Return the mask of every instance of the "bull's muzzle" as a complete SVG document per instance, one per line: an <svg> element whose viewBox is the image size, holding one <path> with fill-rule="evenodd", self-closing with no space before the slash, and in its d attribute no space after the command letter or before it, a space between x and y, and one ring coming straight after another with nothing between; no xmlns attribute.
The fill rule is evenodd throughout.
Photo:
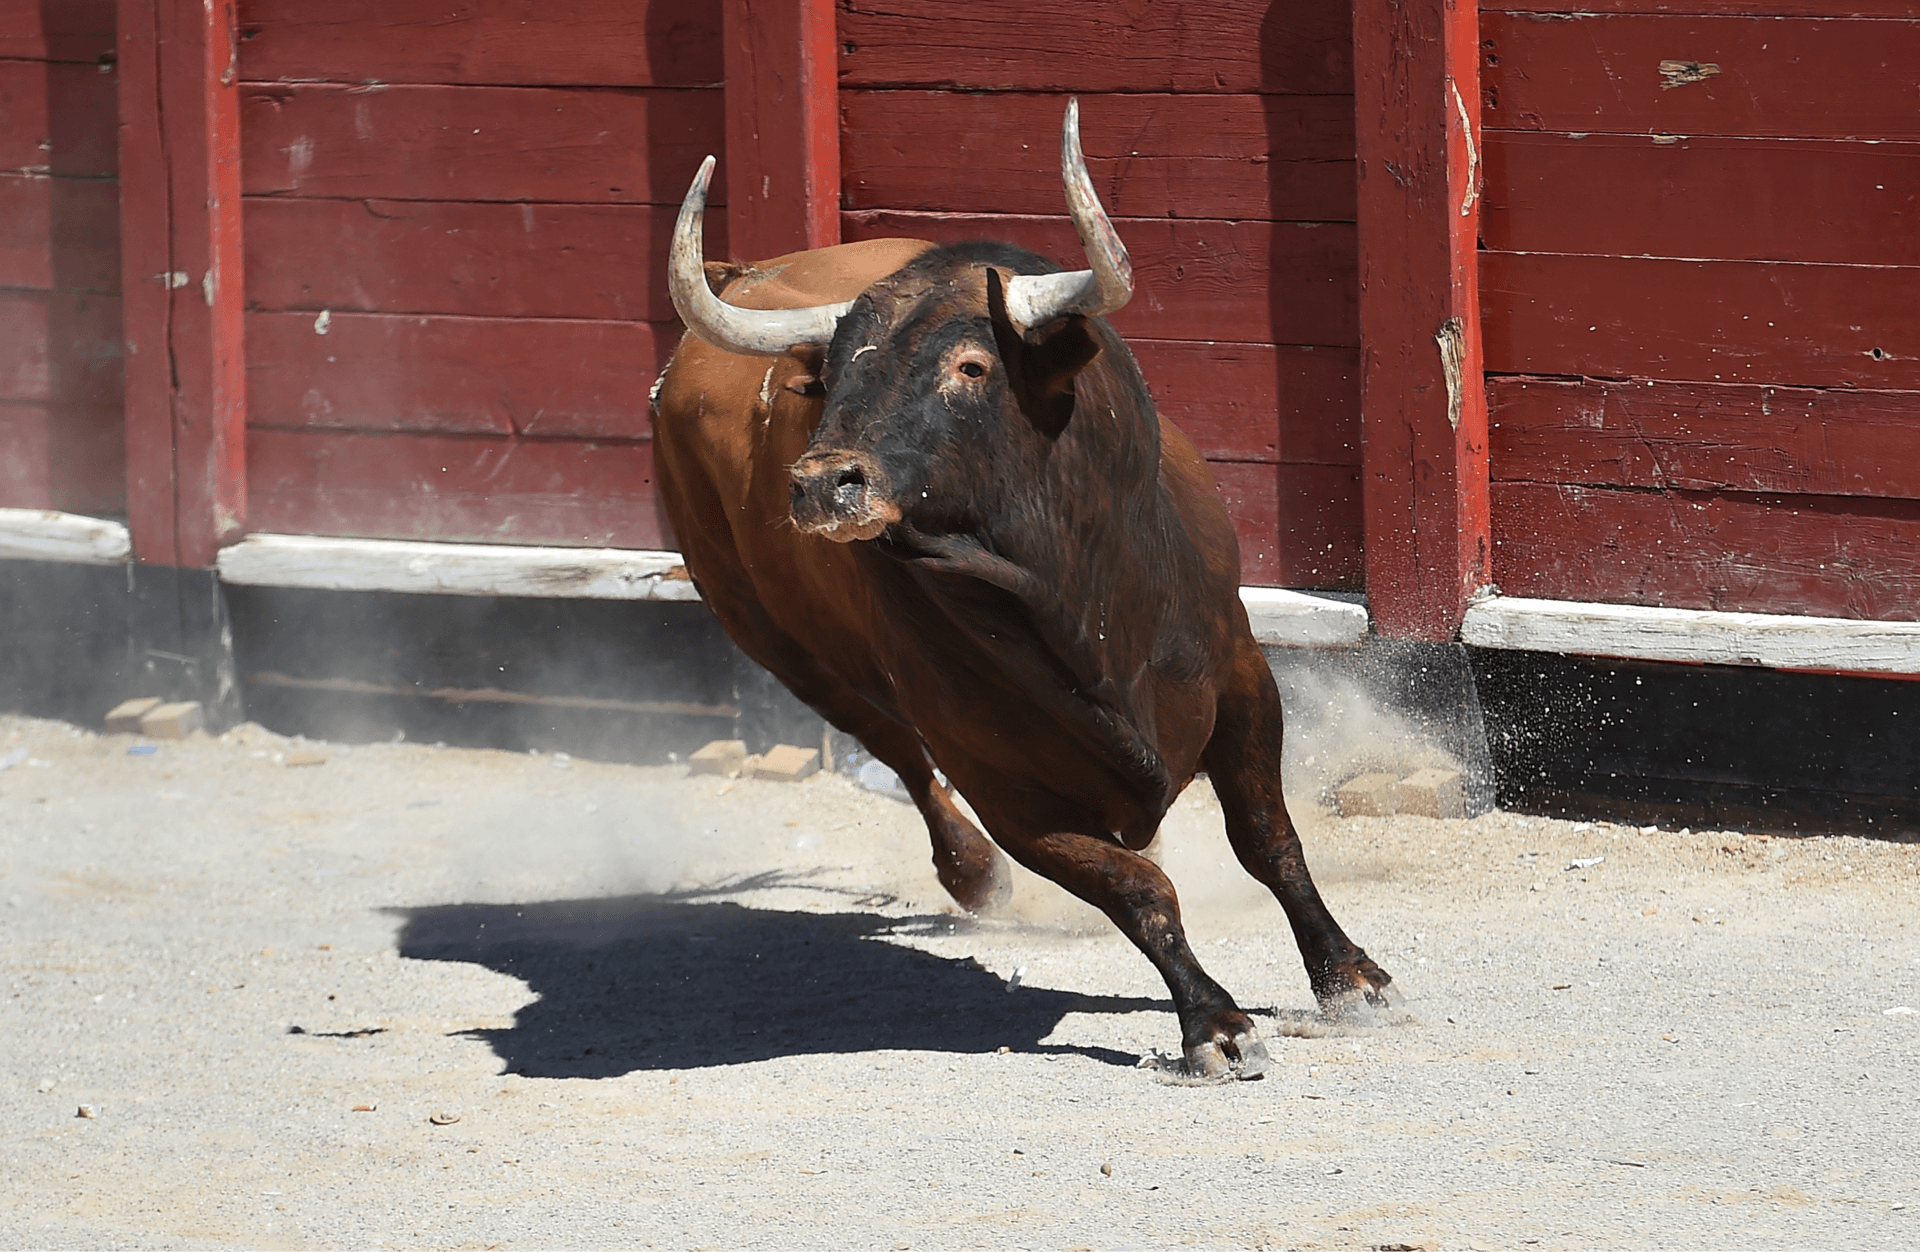
<svg viewBox="0 0 1920 1252"><path fill-rule="evenodd" d="M807 454L790 468L790 513L798 529L839 543L873 539L901 518L900 510L892 499L884 472L872 455L857 451L822 451Z"/></svg>

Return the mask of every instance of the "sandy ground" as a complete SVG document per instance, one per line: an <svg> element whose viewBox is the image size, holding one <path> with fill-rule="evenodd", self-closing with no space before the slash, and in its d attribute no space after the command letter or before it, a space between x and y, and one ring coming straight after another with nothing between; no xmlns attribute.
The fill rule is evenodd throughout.
<svg viewBox="0 0 1920 1252"><path fill-rule="evenodd" d="M1277 1063L1263 1082L1186 1087L1136 1063L1178 1046L1164 987L1102 919L1024 875L1010 918L970 921L939 894L913 810L833 776L791 785L483 751L291 743L254 728L129 754L140 741L0 716L0 1198L0 1246L745 1247L1910 1247L1920 1244L1919 848L1836 837L1802 840L1566 823L1497 812L1469 822L1300 815L1319 884L1346 928L1398 977L1406 1020L1366 1032L1322 1029L1280 911L1233 868L1205 785L1192 789L1167 823L1164 854L1207 967L1259 1016Z"/></svg>

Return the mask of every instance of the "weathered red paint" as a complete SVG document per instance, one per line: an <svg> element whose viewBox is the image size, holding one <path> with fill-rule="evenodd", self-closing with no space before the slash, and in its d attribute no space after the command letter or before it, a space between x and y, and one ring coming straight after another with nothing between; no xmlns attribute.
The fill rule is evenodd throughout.
<svg viewBox="0 0 1920 1252"><path fill-rule="evenodd" d="M1161 410L1176 421L1209 460L1358 466L1360 437L1357 353L1354 349L1146 339L1134 339L1130 344Z"/></svg>
<svg viewBox="0 0 1920 1252"><path fill-rule="evenodd" d="M1798 17L1603 15L1544 21L1528 13L1486 12L1480 32L1485 44L1484 125L1494 128L1573 132L1878 139L1920 139L1920 110L1913 107L1912 67L1920 62L1920 20L1909 7L1904 21ZM1669 88L1659 68L1663 60L1717 65L1713 75Z"/></svg>
<svg viewBox="0 0 1920 1252"><path fill-rule="evenodd" d="M1358 466L1213 462L1209 466L1239 538L1242 582L1256 585L1358 590L1363 584L1361 473Z"/></svg>
<svg viewBox="0 0 1920 1252"><path fill-rule="evenodd" d="M1361 381L1368 597L1376 631L1390 637L1446 641L1456 634L1469 595L1490 580L1484 394L1481 379L1477 256L1478 138L1470 102L1477 100L1476 13L1438 0L1359 0L1354 11L1359 190ZM1457 348L1451 385L1443 337Z"/></svg>
<svg viewBox="0 0 1920 1252"><path fill-rule="evenodd" d="M726 216L734 254L742 258L760 258L839 243L840 140L835 78L835 14L833 0L722 0L726 101L725 166L732 197Z"/></svg>
<svg viewBox="0 0 1920 1252"><path fill-rule="evenodd" d="M679 323L614 322L579 319L432 318L347 312L329 315L324 337L315 333L316 314L262 311L247 315L249 426L256 427L549 437L640 439L650 437L647 392L680 334Z"/></svg>
<svg viewBox="0 0 1920 1252"><path fill-rule="evenodd" d="M1496 372L1855 387L1888 390L1920 389L1920 268L1851 266L1488 252L1482 255L1481 288L1485 312L1487 369Z"/></svg>
<svg viewBox="0 0 1920 1252"><path fill-rule="evenodd" d="M671 546L653 505L652 447L649 442L474 438L460 436L255 430L248 433L251 502L257 530L402 539L654 548Z"/></svg>
<svg viewBox="0 0 1920 1252"><path fill-rule="evenodd" d="M1081 99L1088 166L1103 204L1116 216L1352 222L1355 217L1353 104L1347 96L1096 94ZM1044 133L1064 108L1060 95L1025 92L994 92L957 96L951 92L864 90L843 93L843 183L847 208L1048 216L1059 212L1059 180L1043 146L1010 144L1009 135Z"/></svg>
<svg viewBox="0 0 1920 1252"><path fill-rule="evenodd" d="M717 85L722 76L719 42L719 7L708 0L571 0L563 6L524 0L334 0L317 6L308 0L247 0L242 9L241 77L247 81L322 80L352 84L381 83L598 86Z"/></svg>
<svg viewBox="0 0 1920 1252"><path fill-rule="evenodd" d="M120 0L118 13L121 114L122 250L126 360L128 515L136 557L153 564L210 566L220 546L242 536L246 523L243 302L236 52L239 28L232 0Z"/></svg>
<svg viewBox="0 0 1920 1252"><path fill-rule="evenodd" d="M1920 598L1920 501L1676 491L1655 492L1547 484L1498 482L1492 488L1496 558L1502 590L1522 596L1677 607L1911 621Z"/></svg>
<svg viewBox="0 0 1920 1252"><path fill-rule="evenodd" d="M1489 419L1494 479L1587 485L1920 499L1920 393L1717 384L1559 379L1506 376L1489 379Z"/></svg>
<svg viewBox="0 0 1920 1252"><path fill-rule="evenodd" d="M718 89L649 87L617 91L590 88L397 85L375 92L340 84L247 84L242 88L243 188L245 195L474 201L535 201L592 204L676 204L685 191L685 173L723 145L722 93ZM725 204L723 180L719 181L711 202Z"/></svg>
<svg viewBox="0 0 1920 1252"><path fill-rule="evenodd" d="M1085 92L1277 92L1342 96L1353 90L1352 27L1347 6L1320 0L1276 4L1268 0L1163 0L1154 4L1090 5L1083 0L1033 0L1017 5L956 5L940 0L843 0L839 23L841 87L952 87L970 90L1036 90Z"/></svg>
<svg viewBox="0 0 1920 1252"><path fill-rule="evenodd" d="M1582 13L1663 14L1754 16L1877 17L1905 17L1913 15L1912 0L1581 0L1577 10ZM1553 14L1556 18L1570 14L1567 0L1498 0L1486 7L1504 12Z"/></svg>
<svg viewBox="0 0 1920 1252"><path fill-rule="evenodd" d="M1558 133L1490 131L1486 133L1486 189L1481 234L1484 245L1493 250L1880 265L1920 265L1920 143L1592 134L1578 138Z"/></svg>

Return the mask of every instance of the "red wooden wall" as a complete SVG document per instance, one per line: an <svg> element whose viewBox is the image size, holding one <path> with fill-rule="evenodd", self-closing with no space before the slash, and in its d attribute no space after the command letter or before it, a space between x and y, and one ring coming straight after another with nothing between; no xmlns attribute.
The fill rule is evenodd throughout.
<svg viewBox="0 0 1920 1252"><path fill-rule="evenodd" d="M1920 94L1920 18L1910 0L1589 0L1573 18L1560 5L1510 0L1482 13L1484 164L1482 284L1496 581L1510 594L1686 607L1911 620L1920 604Z"/></svg>
<svg viewBox="0 0 1920 1252"><path fill-rule="evenodd" d="M1076 268L1083 264L1058 181L1058 134L1068 94L1081 96L1083 141L1096 186L1135 260L1137 296L1113 321L1128 338L1161 405L1203 448L1239 526L1246 582L1316 587L1358 587L1362 578L1356 283L1352 13L1348 0L1174 0L1152 5L1089 5L1077 0L1032 0L1016 5L954 5L943 0L841 0L838 12L844 237L903 235L946 241L1003 236Z"/></svg>
<svg viewBox="0 0 1920 1252"><path fill-rule="evenodd" d="M678 332L661 273L673 213L700 158L724 144L719 6L706 0L589 0L564 6L527 0L242 0L239 39L244 210L250 527L255 530L408 538L656 547L668 541L654 507L647 391ZM709 247L724 254L726 230L715 214Z"/></svg>
<svg viewBox="0 0 1920 1252"><path fill-rule="evenodd" d="M114 0L0 0L0 507L55 508L90 514L121 514L126 502L122 369Z"/></svg>

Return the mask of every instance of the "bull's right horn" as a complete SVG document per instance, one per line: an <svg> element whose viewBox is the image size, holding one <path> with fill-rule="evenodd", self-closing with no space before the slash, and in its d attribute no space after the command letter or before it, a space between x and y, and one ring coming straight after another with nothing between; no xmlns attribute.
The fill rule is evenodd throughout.
<svg viewBox="0 0 1920 1252"><path fill-rule="evenodd" d="M1063 182L1071 215L1091 269L1041 275L1015 275L1007 279L1005 297L1009 319L1022 334L1067 313L1106 317L1129 302L1133 289L1133 271L1128 253L1099 201L1087 169L1079 135L1078 99L1070 99L1063 123L1061 154Z"/></svg>
<svg viewBox="0 0 1920 1252"><path fill-rule="evenodd" d="M708 156L700 167L679 212L670 255L669 290L675 309L691 333L717 349L742 355L775 356L799 344L826 344L832 339L838 321L853 305L847 303L778 310L747 310L724 302L712 292L704 273L703 218L715 157Z"/></svg>

